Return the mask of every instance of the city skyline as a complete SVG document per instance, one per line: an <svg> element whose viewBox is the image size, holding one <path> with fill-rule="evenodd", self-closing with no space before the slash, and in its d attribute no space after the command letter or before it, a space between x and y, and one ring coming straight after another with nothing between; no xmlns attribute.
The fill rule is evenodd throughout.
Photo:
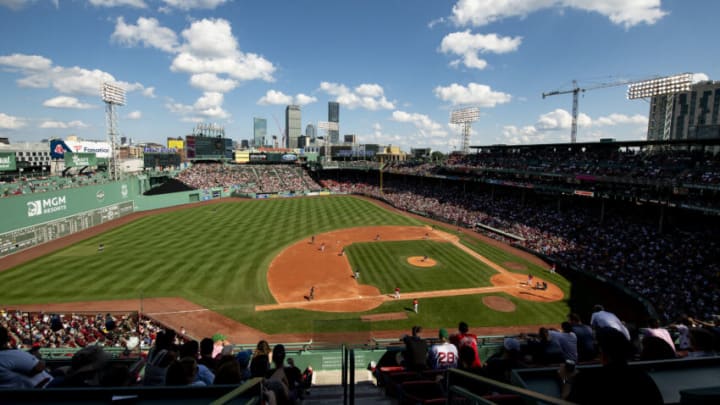
<svg viewBox="0 0 720 405"><path fill-rule="evenodd" d="M222 124L233 141L253 140L253 118L266 119L266 138L282 137L286 105L301 105L301 129L328 119L328 102L338 102L343 113L339 136L356 133L359 143L400 146L404 150L427 147L446 152L460 148L460 129L448 123L451 110L467 106L480 107L480 118L472 127L470 145L570 142L571 93L542 98L544 92L571 90L573 79L584 89L684 72L696 73L698 79L720 80L720 56L707 50L715 36L713 15L720 15L720 3L714 1L608 0L582 1L557 0L496 2L490 0L357 2L268 0L262 2L221 0L0 0L0 83L4 96L0 101L0 135L16 143L70 135L99 140L106 139L105 114L98 88L103 81L117 82L127 89L127 105L118 108L120 135L141 142L163 143L167 137L185 136L199 122ZM649 103L642 100L626 101L624 85L582 91L579 103L578 143L606 138L643 141L647 132Z"/></svg>

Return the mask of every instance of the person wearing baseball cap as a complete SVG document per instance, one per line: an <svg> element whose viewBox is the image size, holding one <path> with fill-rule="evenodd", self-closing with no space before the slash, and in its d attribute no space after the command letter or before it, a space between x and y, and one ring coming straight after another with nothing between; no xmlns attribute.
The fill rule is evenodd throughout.
<svg viewBox="0 0 720 405"><path fill-rule="evenodd" d="M441 328L438 333L439 342L431 346L429 354L429 360L430 366L434 369L441 369L456 368L458 360L458 351L457 347L449 342L449 334L445 328Z"/></svg>

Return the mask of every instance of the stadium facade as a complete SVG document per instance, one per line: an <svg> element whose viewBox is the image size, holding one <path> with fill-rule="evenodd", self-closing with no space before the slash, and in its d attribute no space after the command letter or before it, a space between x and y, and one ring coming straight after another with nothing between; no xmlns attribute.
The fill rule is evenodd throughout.
<svg viewBox="0 0 720 405"><path fill-rule="evenodd" d="M690 91L669 95L654 96L651 100L649 113L647 141L665 140L710 139L720 137L720 81L703 81L692 85ZM666 104L669 97L674 97L670 121L666 120ZM665 127L666 123L670 125L669 138L664 140Z"/></svg>

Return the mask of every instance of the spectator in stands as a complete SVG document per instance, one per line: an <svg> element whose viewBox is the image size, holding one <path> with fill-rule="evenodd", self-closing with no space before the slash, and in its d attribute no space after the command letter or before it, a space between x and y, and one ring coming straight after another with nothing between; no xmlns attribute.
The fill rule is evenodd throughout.
<svg viewBox="0 0 720 405"><path fill-rule="evenodd" d="M550 339L556 341L559 345L564 358L564 360L571 360L576 363L578 362L578 346L577 337L572 330L572 325L568 322L562 322L561 327L561 331L550 329L549 331Z"/></svg>
<svg viewBox="0 0 720 405"><path fill-rule="evenodd" d="M659 320L656 318L650 318L648 321L648 328L641 330L645 336L652 336L661 339L666 342L671 349L674 354L675 352L675 347L674 342L668 330L660 326Z"/></svg>
<svg viewBox="0 0 720 405"><path fill-rule="evenodd" d="M199 345L196 340L192 340L184 343L180 349L179 354L180 358L186 357L190 357L197 360L199 359ZM207 366L203 364L198 363L197 367L196 380L202 381L205 385L209 385L213 384L215 377L214 373Z"/></svg>
<svg viewBox="0 0 720 405"><path fill-rule="evenodd" d="M101 380L104 373L105 369L109 364L111 357L101 346L95 345L88 346L76 352L73 356L69 369L65 371L64 376L58 379L54 386L61 387L96 387L101 385Z"/></svg>
<svg viewBox="0 0 720 405"><path fill-rule="evenodd" d="M287 365L285 368L285 373L287 377L291 393L294 393L294 396L298 399L302 399L304 395L305 390L303 384L303 378L301 370L296 366L293 358L287 358Z"/></svg>
<svg viewBox="0 0 720 405"><path fill-rule="evenodd" d="M688 316L685 315L680 317L679 322L674 324L670 325L670 328L676 330L678 335L676 345L676 349L679 351L685 351L690 350L691 346L690 337L690 327L693 325Z"/></svg>
<svg viewBox="0 0 720 405"><path fill-rule="evenodd" d="M145 372L143 381L143 385L148 386L160 386L165 385L165 379L168 367L178 358L178 347L174 344L175 336L174 331L168 330L157 333L155 345L150 350L147 357L147 362L145 366Z"/></svg>
<svg viewBox="0 0 720 405"><path fill-rule="evenodd" d="M167 368L166 383L167 386L205 386L204 382L196 378L198 369L196 360L191 357L184 357L178 360L174 360Z"/></svg>
<svg viewBox="0 0 720 405"><path fill-rule="evenodd" d="M404 335L401 339L405 345L405 349L402 354L403 359L401 363L408 371L420 371L427 368L428 350L426 341L419 336L423 329L419 326L413 326L412 328L411 335Z"/></svg>
<svg viewBox="0 0 720 405"><path fill-rule="evenodd" d="M630 342L622 332L612 327L597 327L596 336L600 350L600 355L602 367L594 370L568 370L565 365L561 366L558 373L563 385L562 395L564 399L581 404L608 404L612 403L645 404L664 404L663 398L653 379L644 371L638 368L631 368L627 361L633 351Z"/></svg>
<svg viewBox="0 0 720 405"><path fill-rule="evenodd" d="M217 366L217 361L212 355L214 347L214 343L212 338L206 337L201 340L200 345L200 358L198 361L199 364L206 366L209 370L214 372Z"/></svg>
<svg viewBox="0 0 720 405"><path fill-rule="evenodd" d="M451 336L449 341L452 343L458 348L458 354L464 346L468 346L474 351L474 359L472 365L473 368L478 368L482 367L477 344L477 337L475 334L469 333L469 327L467 323L463 321L461 321L458 326L458 333Z"/></svg>
<svg viewBox="0 0 720 405"><path fill-rule="evenodd" d="M568 316L568 322L571 324L573 333L576 334L578 351L578 360L581 362L593 360L597 357L597 353L594 336L592 328L588 325L583 324L579 315L575 313L570 313Z"/></svg>
<svg viewBox="0 0 720 405"><path fill-rule="evenodd" d="M533 363L542 364L546 364L561 363L564 359L564 355L558 340L552 338L549 330L542 326L535 335L530 335L527 340L527 351L530 355Z"/></svg>
<svg viewBox="0 0 720 405"><path fill-rule="evenodd" d="M5 327L0 326L0 388L26 388L41 387L48 383L50 378L45 371L45 362L30 354L22 350L9 348L10 338L8 331Z"/></svg>
<svg viewBox="0 0 720 405"><path fill-rule="evenodd" d="M224 335L220 333L215 333L212 337L214 344L212 355L212 357L217 359L223 354L223 350L229 343Z"/></svg>
<svg viewBox="0 0 720 405"><path fill-rule="evenodd" d="M483 375L484 371L482 367L475 366L475 352L470 345L465 345L459 348L459 356L458 369L470 373L478 375ZM459 375L453 375L450 377L450 384L462 387L477 395L481 396L487 394L489 390L489 387L479 383L474 379Z"/></svg>
<svg viewBox="0 0 720 405"><path fill-rule="evenodd" d="M696 327L691 329L690 330L690 338L691 348L687 355L690 358L716 356L715 347L715 337L711 331L702 327Z"/></svg>
<svg viewBox="0 0 720 405"><path fill-rule="evenodd" d="M429 363L432 369L441 369L456 368L458 364L458 360L459 354L456 346L449 342L449 335L446 329L441 328L438 333L439 342L431 346L429 353Z"/></svg>
<svg viewBox="0 0 720 405"><path fill-rule="evenodd" d="M231 355L224 355L219 360L217 370L213 384L217 385L230 384L239 384L245 380L243 377L243 372L239 363L235 357Z"/></svg>
<svg viewBox="0 0 720 405"><path fill-rule="evenodd" d="M252 351L248 350L242 350L236 354L236 359L239 365L242 379L244 381L252 377L249 367L252 355Z"/></svg>
<svg viewBox="0 0 720 405"><path fill-rule="evenodd" d="M665 340L659 337L650 335L645 335L641 340L641 347L639 359L645 361L671 359L676 357L676 353L674 347L670 346Z"/></svg>
<svg viewBox="0 0 720 405"><path fill-rule="evenodd" d="M483 369L485 376L503 382L511 384L511 369L526 368L527 364L523 360L523 356L521 350L521 345L518 339L512 337L508 337L504 339L501 351L493 355L487 360Z"/></svg>
<svg viewBox="0 0 720 405"><path fill-rule="evenodd" d="M274 397L279 405L291 403L294 399L291 395L289 379L286 374L284 365L286 354L284 345L280 344L276 344L272 351L272 363L274 367L266 373L265 386L274 393Z"/></svg>
<svg viewBox="0 0 720 405"><path fill-rule="evenodd" d="M596 330L600 328L607 327L614 328L623 334L629 342L631 340L630 333L622 321L614 314L605 310L603 306L598 304L594 306L590 324Z"/></svg>
<svg viewBox="0 0 720 405"><path fill-rule="evenodd" d="M257 345L253 353L250 363L250 370L252 377L264 377L270 369L270 356L271 350L268 342L264 340L260 340Z"/></svg>

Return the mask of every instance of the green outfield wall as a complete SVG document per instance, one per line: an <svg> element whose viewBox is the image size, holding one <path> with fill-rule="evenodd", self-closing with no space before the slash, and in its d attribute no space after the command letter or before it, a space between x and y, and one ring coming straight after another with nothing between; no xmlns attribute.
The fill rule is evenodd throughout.
<svg viewBox="0 0 720 405"><path fill-rule="evenodd" d="M147 176L137 176L114 182L36 193L0 198L0 257L26 249L49 241L75 233L131 213L211 200L231 196L232 190L228 188L214 188L148 196L141 194L149 188Z"/></svg>

